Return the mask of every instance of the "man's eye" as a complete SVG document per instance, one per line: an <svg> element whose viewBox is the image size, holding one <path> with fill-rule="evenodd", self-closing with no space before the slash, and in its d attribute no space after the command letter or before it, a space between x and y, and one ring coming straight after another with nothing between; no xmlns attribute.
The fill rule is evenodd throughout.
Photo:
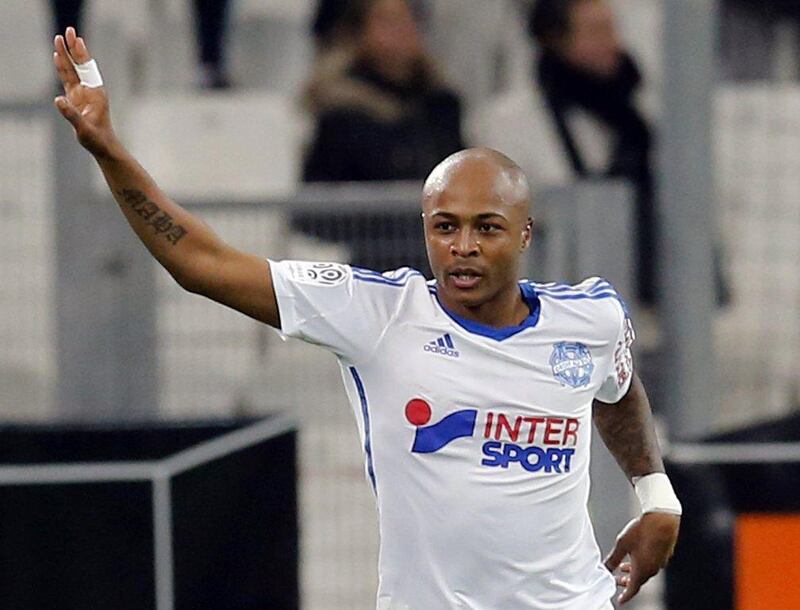
<svg viewBox="0 0 800 610"><path fill-rule="evenodd" d="M448 222L441 222L434 225L437 230L445 231L449 231L453 229L454 227L452 223Z"/></svg>
<svg viewBox="0 0 800 610"><path fill-rule="evenodd" d="M490 232L497 231L501 229L501 227L496 224L484 223L479 226L479 230L483 232Z"/></svg>

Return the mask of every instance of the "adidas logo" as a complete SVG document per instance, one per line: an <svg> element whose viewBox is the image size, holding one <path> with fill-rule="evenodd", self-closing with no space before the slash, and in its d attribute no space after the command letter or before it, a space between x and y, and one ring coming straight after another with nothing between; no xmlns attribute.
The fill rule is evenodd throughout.
<svg viewBox="0 0 800 610"><path fill-rule="evenodd" d="M437 339L429 342L422 347L425 352L435 353L454 358L459 358L459 353L456 349L449 333L446 333Z"/></svg>

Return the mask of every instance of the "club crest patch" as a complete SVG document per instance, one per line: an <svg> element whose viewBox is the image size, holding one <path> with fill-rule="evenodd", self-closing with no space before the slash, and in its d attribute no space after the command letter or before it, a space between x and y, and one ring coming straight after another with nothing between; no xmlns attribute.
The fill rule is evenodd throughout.
<svg viewBox="0 0 800 610"><path fill-rule="evenodd" d="M292 276L294 280L300 283L330 287L338 285L344 282L350 274L350 270L348 266L336 263L314 262L292 261L290 267Z"/></svg>
<svg viewBox="0 0 800 610"><path fill-rule="evenodd" d="M559 342L554 344L554 349L549 360L555 379L564 386L575 388L585 387L589 384L594 367L590 350L581 342Z"/></svg>

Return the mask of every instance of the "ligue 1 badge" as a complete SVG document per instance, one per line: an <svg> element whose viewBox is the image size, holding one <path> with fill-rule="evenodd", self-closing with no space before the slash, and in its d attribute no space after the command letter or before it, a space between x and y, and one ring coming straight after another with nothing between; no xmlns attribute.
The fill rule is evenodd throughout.
<svg viewBox="0 0 800 610"><path fill-rule="evenodd" d="M549 360L555 378L564 386L575 388L583 387L589 384L594 367L590 351L585 345L579 342L559 342L554 345L554 349Z"/></svg>
<svg viewBox="0 0 800 610"><path fill-rule="evenodd" d="M336 263L316 263L300 261L291 261L291 270L294 278L297 282L307 284L329 287L338 285L346 281L349 274L348 268L344 265Z"/></svg>

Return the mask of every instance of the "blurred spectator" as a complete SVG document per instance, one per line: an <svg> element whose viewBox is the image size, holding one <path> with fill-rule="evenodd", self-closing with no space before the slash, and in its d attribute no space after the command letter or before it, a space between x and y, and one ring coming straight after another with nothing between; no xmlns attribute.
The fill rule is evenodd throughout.
<svg viewBox="0 0 800 610"><path fill-rule="evenodd" d="M420 35L406 0L352 0L329 34L337 36L332 44L320 54L314 74L307 90L306 103L316 121L316 132L305 162L304 177L306 181L347 181L423 179L440 160L463 147L460 126L461 113L459 99L443 83L430 56L423 47Z"/></svg>
<svg viewBox="0 0 800 610"><path fill-rule="evenodd" d="M412 0L407 0L428 47L442 69L448 81L458 92L467 108L484 102L493 95L505 90L529 74L530 55L527 51L525 28L521 10L526 0ZM342 17L348 5L348 0L319 0L312 30L318 51L332 45L341 32Z"/></svg>
<svg viewBox="0 0 800 610"><path fill-rule="evenodd" d="M651 160L652 137L650 128L638 105L637 95L642 79L635 62L621 44L611 8L606 0L540 0L531 8L528 31L540 49L532 77L525 86L492 101L472 118L471 129L476 144L492 146L515 158L535 184L551 186L567 183L577 178L617 177L629 179L635 188L637 236L637 290L640 302L654 304L656 292L656 221Z"/></svg>
<svg viewBox="0 0 800 610"><path fill-rule="evenodd" d="M351 0L343 11L337 4L321 30L316 70L306 91L306 104L316 122L315 133L305 160L304 179L309 182L334 181L421 180L446 156L463 148L461 133L461 106L458 98L443 82L432 58L425 49L410 7L406 0ZM308 214L295 217L295 227L320 238L347 241L352 248L352 264L382 270L407 265L428 273L420 216L414 212L340 215L336 224ZM351 227L352 234L341 233L342 227ZM392 249L389 240L399 245Z"/></svg>
<svg viewBox="0 0 800 610"><path fill-rule="evenodd" d="M230 84L224 54L224 47L229 0L192 0L197 46L198 73L196 80L199 87L215 89L228 88ZM82 23L84 0L50 0L56 33L63 33L69 25L83 31Z"/></svg>
<svg viewBox="0 0 800 610"><path fill-rule="evenodd" d="M352 18L346 18L348 12L352 10L353 0L317 0L315 13L312 25L312 32L318 52L323 51L352 35L348 30L352 30L351 23L346 23ZM417 25L422 18L425 11L423 4L437 0L405 0L406 6L410 9Z"/></svg>

